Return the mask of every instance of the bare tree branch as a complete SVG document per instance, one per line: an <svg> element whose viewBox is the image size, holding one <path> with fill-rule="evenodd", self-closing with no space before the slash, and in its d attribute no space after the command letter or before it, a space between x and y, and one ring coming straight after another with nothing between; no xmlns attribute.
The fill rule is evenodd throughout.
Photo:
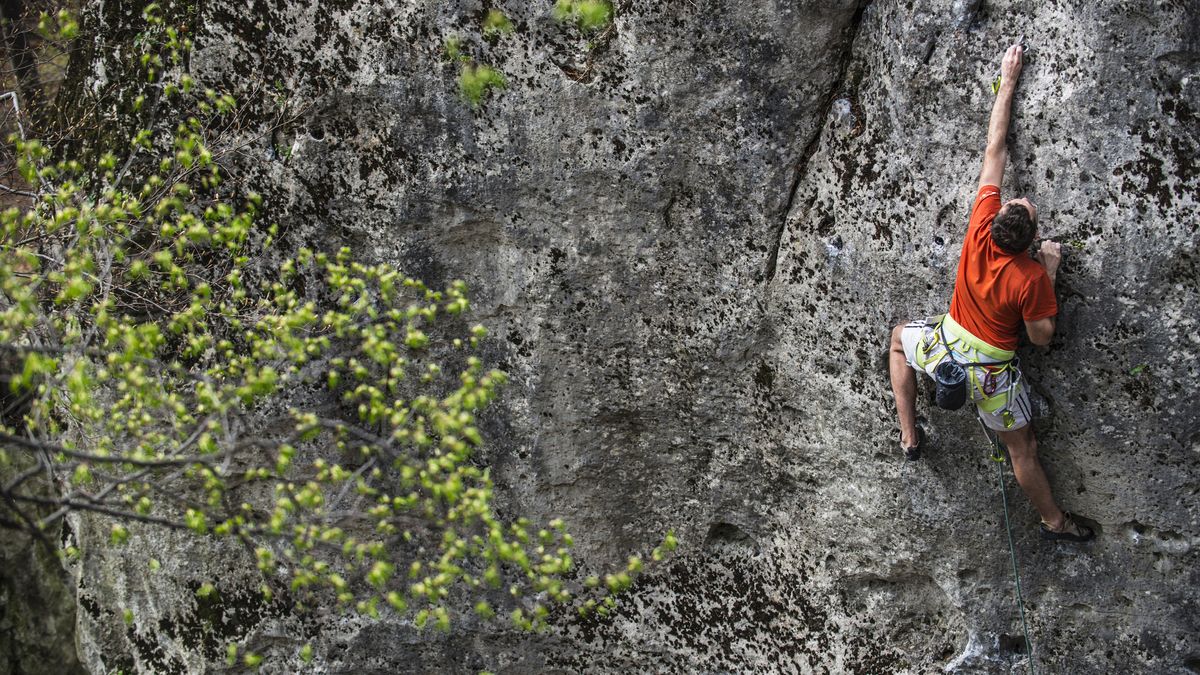
<svg viewBox="0 0 1200 675"><path fill-rule="evenodd" d="M211 463L217 456L193 456L153 460L136 459L119 455L100 455L71 450L55 444L26 439L6 433L0 431L0 443L8 443L31 450L58 453L84 461L115 464L125 464L142 467L158 467L179 466Z"/></svg>

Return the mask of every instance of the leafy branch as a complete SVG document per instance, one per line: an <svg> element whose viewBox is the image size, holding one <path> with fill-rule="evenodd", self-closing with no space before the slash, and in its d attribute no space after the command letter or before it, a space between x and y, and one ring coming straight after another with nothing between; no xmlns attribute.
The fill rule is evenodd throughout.
<svg viewBox="0 0 1200 675"><path fill-rule="evenodd" d="M329 606L378 618L385 612L412 612L414 624L449 630L456 599L470 596L476 613L487 619L503 609L516 627L542 629L555 604L606 614L644 566L635 555L622 570L581 580L572 553L574 541L561 519L540 527L525 518L505 519L494 506L494 484L478 453L485 442L477 422L508 379L477 356L488 330L470 322L468 288L461 280L435 290L391 265L361 263L349 250L280 252L278 227L260 222L265 198L228 178L254 124L232 94L202 87L187 70L191 43L151 4L137 42L141 78L132 110L151 108L127 142L116 147L87 147L66 158L44 141L10 137L20 173L31 189L27 203L0 212L0 353L10 393L0 436L0 527L25 529L53 548L49 534L71 513L106 521L112 546L128 542L134 524L239 540L254 558L266 600L284 593L295 607ZM463 72L484 83L462 85L482 96L497 83L478 66L464 64ZM649 558L657 561L676 546L670 534ZM257 136L268 135L288 120L277 116ZM244 652L242 662L256 666L259 656ZM67 560L83 554L68 546Z"/></svg>

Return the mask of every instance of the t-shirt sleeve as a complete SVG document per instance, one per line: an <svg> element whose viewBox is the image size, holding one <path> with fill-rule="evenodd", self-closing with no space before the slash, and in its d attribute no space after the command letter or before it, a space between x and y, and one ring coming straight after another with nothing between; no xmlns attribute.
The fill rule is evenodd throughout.
<svg viewBox="0 0 1200 675"><path fill-rule="evenodd" d="M972 231L986 223L990 223L1002 206L999 187L992 185L983 185L978 190L970 218L968 232Z"/></svg>
<svg viewBox="0 0 1200 675"><path fill-rule="evenodd" d="M1021 302L1021 311L1023 320L1029 322L1057 315L1057 304L1053 287L1048 275L1039 266L1038 273L1034 275L1027 284Z"/></svg>

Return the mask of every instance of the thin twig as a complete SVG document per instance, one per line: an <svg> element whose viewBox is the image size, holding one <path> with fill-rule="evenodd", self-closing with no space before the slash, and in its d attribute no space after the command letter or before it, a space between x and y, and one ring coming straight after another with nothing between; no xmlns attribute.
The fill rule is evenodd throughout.
<svg viewBox="0 0 1200 675"><path fill-rule="evenodd" d="M9 510L16 514L19 520L25 523L25 530L37 539L52 556L55 552L55 547L45 535L37 526L33 519L29 516L17 505L15 496L5 491L2 496Z"/></svg>
<svg viewBox="0 0 1200 675"><path fill-rule="evenodd" d="M337 507L345 497L352 486L356 485L356 479L360 478L364 473L375 466L377 458L373 457L365 463L350 476L345 482L345 484L337 496L330 503L328 507L331 510Z"/></svg>
<svg viewBox="0 0 1200 675"><path fill-rule="evenodd" d="M102 491L96 495L92 496L85 495L90 503L98 504L114 490L123 485L143 477L149 473L149 468L131 476L111 483ZM64 506L48 516L43 517L39 522L39 527L44 527L48 524L69 513L72 509L66 506ZM65 499L70 500L72 494L67 494Z"/></svg>
<svg viewBox="0 0 1200 675"><path fill-rule="evenodd" d="M0 189L8 193L31 198L36 198L39 196L35 193L11 188L0 183Z"/></svg>
<svg viewBox="0 0 1200 675"><path fill-rule="evenodd" d="M193 456L177 458L151 460L135 459L122 456L100 455L71 450L55 444L26 439L6 433L0 432L0 443L9 443L32 450L63 454L70 457L84 461L115 464L125 464L142 467L157 467L180 466L209 463L214 457Z"/></svg>
<svg viewBox="0 0 1200 675"><path fill-rule="evenodd" d="M191 529L185 524L164 518L140 514L135 512L123 511L85 502L80 502L67 499L58 499L44 498L27 495L17 495L12 498L20 501L35 504L53 506L69 506L71 511L85 511L99 513L117 518L158 525L178 530L186 530Z"/></svg>
<svg viewBox="0 0 1200 675"><path fill-rule="evenodd" d="M39 462L36 465L27 469L16 476L6 485L1 490L6 493L12 493L26 481L43 472L43 468Z"/></svg>

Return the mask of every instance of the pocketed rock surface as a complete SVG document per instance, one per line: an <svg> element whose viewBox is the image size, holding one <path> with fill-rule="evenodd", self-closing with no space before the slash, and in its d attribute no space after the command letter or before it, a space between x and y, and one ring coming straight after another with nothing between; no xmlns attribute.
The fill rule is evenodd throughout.
<svg viewBox="0 0 1200 675"><path fill-rule="evenodd" d="M612 29L591 38L552 21L549 4L504 3L517 31L489 42L479 37L480 5L470 2L259 0L253 4L203 3L194 67L202 74L257 79L311 105L302 122L253 148L273 218L293 237L398 265L434 286L461 277L474 289L475 317L493 330L489 358L513 377L487 422L488 454L506 510L568 520L584 567L601 570L677 531L682 552L641 580L608 619L564 620L547 633L527 635L497 624L459 623L451 633L418 632L402 619L332 621L317 628L254 599L254 562L240 549L143 529L119 552L77 520L86 555L78 578L80 654L91 671L196 672L223 667L222 640L241 639L285 671L299 645L312 641L320 672L871 672L1023 672L1025 658L995 465L971 415L918 408L931 434L924 460L909 464L900 456L884 357L891 325L946 310L979 168L1000 54L1020 34L1031 48L1016 96L1004 198L1028 195L1039 205L1043 234L1064 243L1058 332L1049 350L1022 347L1022 366L1054 411L1037 425L1043 462L1062 504L1096 522L1102 534L1089 546L1044 543L1037 538L1037 516L1004 470L1029 625L1041 673L1200 672L1198 353L1197 146L1200 141L1200 3L1099 0L1079 9L1040 1L619 2ZM470 53L505 72L510 85L475 109L462 100L441 43L452 34L463 35ZM89 8L116 33L134 15L106 0ZM224 584L219 602L196 599L196 583L218 576ZM135 626L120 627L118 606L136 609ZM150 551L164 566L153 579L143 572Z"/></svg>

